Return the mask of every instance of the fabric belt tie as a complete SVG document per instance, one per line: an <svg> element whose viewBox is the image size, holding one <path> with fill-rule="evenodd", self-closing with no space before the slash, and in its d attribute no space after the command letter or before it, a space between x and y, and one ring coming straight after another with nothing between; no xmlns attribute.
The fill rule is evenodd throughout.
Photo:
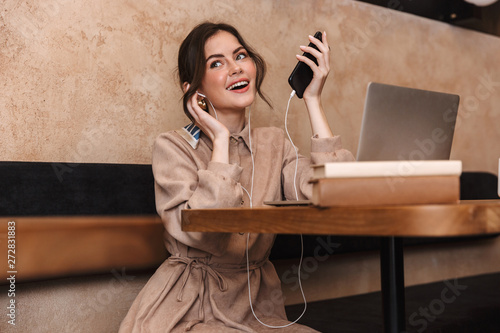
<svg viewBox="0 0 500 333"><path fill-rule="evenodd" d="M182 257L174 256L170 256L169 260L176 262L187 264L183 274L184 276L181 289L177 297L177 301L182 301L182 296L184 288L191 273L191 268L201 268L203 271L203 278L205 278L207 272L210 275L218 282L219 288L223 292L227 290L227 284L222 275L210 266L196 258Z"/></svg>
<svg viewBox="0 0 500 333"><path fill-rule="evenodd" d="M202 260L195 258L172 256L168 260L173 262L182 263L186 265L183 274L183 279L182 283L181 288L177 296L177 301L181 302L184 289L191 274L192 268L201 268L202 272L199 285L200 287L198 294L200 301L198 312L198 319L193 320L187 323L186 327L186 331L190 331L193 326L203 321L205 317L204 308L204 301L205 285L204 281L207 273L211 276L218 282L219 288L222 292L227 291L227 284L222 275L204 262Z"/></svg>
<svg viewBox="0 0 500 333"><path fill-rule="evenodd" d="M191 274L191 270L194 268L200 268L202 272L199 283L200 287L198 294L200 301L198 312L199 318L191 321L187 323L186 328L188 332L192 327L203 321L205 317L204 308L205 281L207 273L217 281L220 291L225 292L227 289L227 283L222 275L210 265L205 262L208 258L193 258L176 256L172 255L167 260L178 263L182 263L186 265L183 274L183 279L180 291L177 296L177 300L181 303L184 289ZM259 268L267 261L263 259L263 261L256 263L250 265L249 269L252 270ZM238 271L243 270L242 268L221 268L222 271Z"/></svg>

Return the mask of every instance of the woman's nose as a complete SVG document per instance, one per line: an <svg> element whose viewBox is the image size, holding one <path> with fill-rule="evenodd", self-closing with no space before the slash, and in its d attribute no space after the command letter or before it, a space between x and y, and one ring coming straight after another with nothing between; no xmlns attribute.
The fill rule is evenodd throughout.
<svg viewBox="0 0 500 333"><path fill-rule="evenodd" d="M242 69L237 63L233 63L233 64L230 70L230 74L231 76L234 75L242 73L243 70Z"/></svg>

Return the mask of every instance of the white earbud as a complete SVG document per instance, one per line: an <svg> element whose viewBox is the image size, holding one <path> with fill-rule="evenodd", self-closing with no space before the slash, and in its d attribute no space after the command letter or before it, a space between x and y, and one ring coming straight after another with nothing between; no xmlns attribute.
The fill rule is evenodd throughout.
<svg viewBox="0 0 500 333"><path fill-rule="evenodd" d="M210 104L214 112L216 120L217 118L218 120L218 117L217 112L212 103L206 96L206 95L203 94L197 91L196 92L197 94L202 97L206 99Z"/></svg>

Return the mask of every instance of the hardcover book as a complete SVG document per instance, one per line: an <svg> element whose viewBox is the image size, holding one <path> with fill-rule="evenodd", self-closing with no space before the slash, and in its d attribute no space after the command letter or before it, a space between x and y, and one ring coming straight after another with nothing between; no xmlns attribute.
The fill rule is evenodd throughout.
<svg viewBox="0 0 500 333"><path fill-rule="evenodd" d="M458 203L460 196L460 185L459 176L419 176L415 177L375 177L353 178L329 178L313 180L313 189L312 204L318 206L323 207L353 205L400 205L423 204L435 204Z"/></svg>

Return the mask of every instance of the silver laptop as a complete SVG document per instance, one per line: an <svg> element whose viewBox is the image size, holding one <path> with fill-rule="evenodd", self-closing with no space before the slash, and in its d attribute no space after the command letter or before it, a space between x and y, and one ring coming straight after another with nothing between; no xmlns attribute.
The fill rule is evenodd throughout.
<svg viewBox="0 0 500 333"><path fill-rule="evenodd" d="M449 160L460 96L452 94L402 87L372 82L368 85L357 155L357 161L398 160Z"/></svg>

